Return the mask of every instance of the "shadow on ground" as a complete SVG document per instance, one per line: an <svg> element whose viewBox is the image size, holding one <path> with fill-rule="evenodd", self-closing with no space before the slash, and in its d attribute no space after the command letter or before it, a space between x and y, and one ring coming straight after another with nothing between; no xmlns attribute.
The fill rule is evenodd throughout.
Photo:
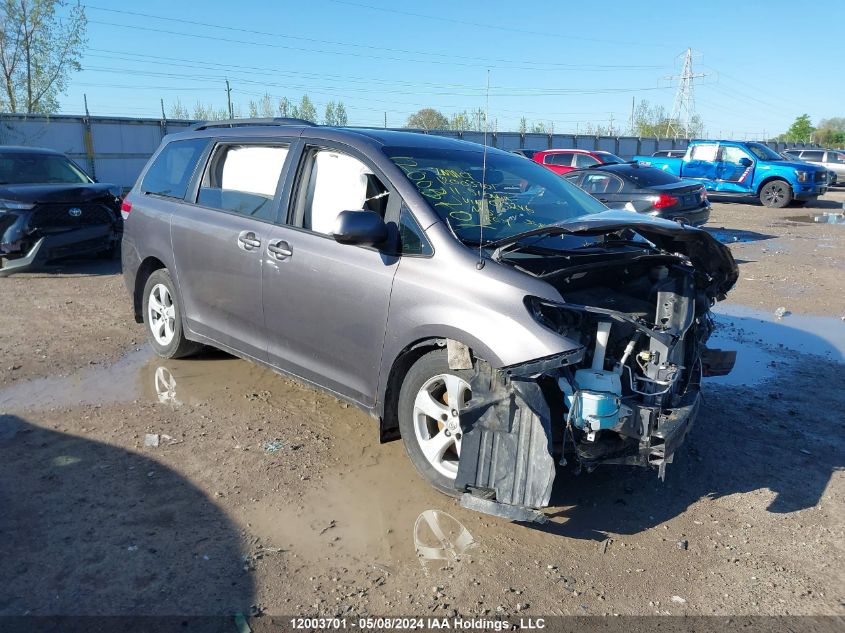
<svg viewBox="0 0 845 633"><path fill-rule="evenodd" d="M36 426L17 416L4 415L0 417L0 523L4 554L0 558L0 616L30 615L225 615L248 610L254 595L252 581L244 568L239 530L205 494L180 475L153 460L127 450Z"/></svg>
<svg viewBox="0 0 845 633"><path fill-rule="evenodd" d="M783 352L793 356L788 363L781 360L776 350L766 367L772 375L758 384L722 385L705 380L705 402L697 422L667 470L665 483L659 481L654 471L614 466L600 467L591 474L575 475L559 468L549 510L550 522L536 529L575 538L603 540L608 532L633 535L676 517L701 500L718 498L764 490L774 495L765 509L771 513L789 513L813 507L819 502L834 472L845 468L845 420L842 415L845 380L842 351L810 333L775 323L767 324L766 344L778 350L781 344L793 349L811 349L826 356ZM731 318L738 331L752 319ZM753 336L744 340L745 345L760 346ZM759 503L759 499L749 498L748 504Z"/></svg>

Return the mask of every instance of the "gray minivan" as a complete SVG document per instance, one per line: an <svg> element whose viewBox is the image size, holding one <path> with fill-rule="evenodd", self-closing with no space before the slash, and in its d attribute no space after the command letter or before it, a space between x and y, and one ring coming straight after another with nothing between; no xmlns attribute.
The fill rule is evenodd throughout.
<svg viewBox="0 0 845 633"><path fill-rule="evenodd" d="M187 357L207 344L322 388L370 413L379 423L383 440L400 433L414 467L437 489L460 498L465 506L518 519L543 519L535 510L548 505L556 464L564 456L588 472L600 464L636 464L665 470L700 408L700 377L728 372L734 354L704 347L712 326L709 310L737 281L737 267L728 249L701 230L624 211L613 211L544 167L514 154L467 142L411 132L320 127L293 120L235 121L201 125L165 139L124 201L123 270L138 322L145 322L151 346L163 358Z"/></svg>

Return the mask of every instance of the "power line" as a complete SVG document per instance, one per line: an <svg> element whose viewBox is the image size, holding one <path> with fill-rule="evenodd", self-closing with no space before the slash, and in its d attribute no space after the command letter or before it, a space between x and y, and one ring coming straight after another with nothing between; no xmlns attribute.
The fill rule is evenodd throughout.
<svg viewBox="0 0 845 633"><path fill-rule="evenodd" d="M85 7L92 10L172 22L180 23L209 28L213 28L254 35L333 45L404 54L445 57L449 60L462 59L479 62L527 63L593 71L604 69L611 70L627 69L632 70L645 70L659 68L661 66L635 65L586 65L551 62L538 62L531 60L497 59L469 56L460 56L428 50L424 51L391 48L382 46L369 45L333 40L325 40L277 32L271 32L173 17L133 11L109 8L89 4ZM585 39L576 37L567 39ZM601 41L587 38L590 41Z"/></svg>

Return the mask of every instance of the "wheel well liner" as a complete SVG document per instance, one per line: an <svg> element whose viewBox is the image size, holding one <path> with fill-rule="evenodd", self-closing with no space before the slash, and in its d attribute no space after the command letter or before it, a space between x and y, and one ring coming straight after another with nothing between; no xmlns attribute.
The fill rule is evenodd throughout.
<svg viewBox="0 0 845 633"><path fill-rule="evenodd" d="M419 340L405 347L396 357L391 367L386 383L382 405L379 428L379 438L382 443L399 439L398 406L398 400L403 378L414 363L425 354L435 349L445 348L447 339L442 337L431 337Z"/></svg>
<svg viewBox="0 0 845 633"><path fill-rule="evenodd" d="M138 269L135 279L133 298L134 317L137 323L143 323L143 290L150 275L155 271L161 269L166 268L165 264L155 257L147 257L141 264Z"/></svg>

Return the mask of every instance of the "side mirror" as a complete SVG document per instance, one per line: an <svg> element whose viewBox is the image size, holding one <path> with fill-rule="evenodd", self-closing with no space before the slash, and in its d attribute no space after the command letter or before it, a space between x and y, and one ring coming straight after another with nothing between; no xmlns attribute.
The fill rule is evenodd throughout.
<svg viewBox="0 0 845 633"><path fill-rule="evenodd" d="M373 246L384 242L388 236L387 226L379 214L373 211L358 210L354 211L341 211L336 219L332 236L338 243L366 246Z"/></svg>
<svg viewBox="0 0 845 633"><path fill-rule="evenodd" d="M753 164L751 160L747 157L743 157L739 159L739 165L740 165L744 167L749 167Z"/></svg>

